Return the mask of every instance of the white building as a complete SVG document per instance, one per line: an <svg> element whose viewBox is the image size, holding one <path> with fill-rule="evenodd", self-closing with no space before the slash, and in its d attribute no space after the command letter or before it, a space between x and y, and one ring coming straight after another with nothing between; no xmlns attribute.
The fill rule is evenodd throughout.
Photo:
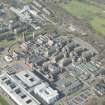
<svg viewBox="0 0 105 105"><path fill-rule="evenodd" d="M8 62L12 62L13 60L11 56L7 55L3 57L5 58L4 59Z"/></svg>
<svg viewBox="0 0 105 105"><path fill-rule="evenodd" d="M48 83L44 83L44 82L36 86L35 87L35 91L34 89L35 94L36 94L40 97L48 104L54 103L59 97L58 91L51 88Z"/></svg>
<svg viewBox="0 0 105 105"><path fill-rule="evenodd" d="M41 103L27 91L22 87L18 84L17 84L13 78L7 74L5 74L1 76L0 79L0 88L1 88L8 94L10 98L14 100L17 104L18 105L41 105Z"/></svg>
<svg viewBox="0 0 105 105"><path fill-rule="evenodd" d="M41 81L42 80L30 71L28 70L24 70L26 71L22 71L16 74L16 75L22 82L23 80L23 84L24 83L29 87L31 88L32 87L40 83Z"/></svg>

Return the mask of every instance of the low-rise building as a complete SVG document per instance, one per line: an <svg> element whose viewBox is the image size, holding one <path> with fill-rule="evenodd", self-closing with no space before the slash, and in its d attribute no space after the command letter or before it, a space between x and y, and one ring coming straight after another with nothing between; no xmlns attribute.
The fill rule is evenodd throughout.
<svg viewBox="0 0 105 105"><path fill-rule="evenodd" d="M36 86L34 91L35 93L36 94L40 97L48 104L54 103L59 97L59 95L57 91L57 90L52 89L49 85L49 84L43 82L43 83L40 84Z"/></svg>
<svg viewBox="0 0 105 105"><path fill-rule="evenodd" d="M103 83L98 83L98 85L97 83L95 87L100 95L105 95L105 84Z"/></svg>
<svg viewBox="0 0 105 105"><path fill-rule="evenodd" d="M13 101L17 103L15 104L22 105L41 105L41 103L27 91L21 86L18 84L16 82L12 77L7 74L4 74L4 75L0 77L0 88L1 88L5 91L8 96L9 94L9 97L13 100L15 100Z"/></svg>
<svg viewBox="0 0 105 105"><path fill-rule="evenodd" d="M81 81L77 80L72 83L67 87L66 86L65 93L67 94L71 94L79 90L83 85L83 83Z"/></svg>
<svg viewBox="0 0 105 105"><path fill-rule="evenodd" d="M17 77L24 83L29 87L32 87L40 83L41 82L40 78L35 75L30 71L28 70L24 70L26 71L22 71L16 74Z"/></svg>

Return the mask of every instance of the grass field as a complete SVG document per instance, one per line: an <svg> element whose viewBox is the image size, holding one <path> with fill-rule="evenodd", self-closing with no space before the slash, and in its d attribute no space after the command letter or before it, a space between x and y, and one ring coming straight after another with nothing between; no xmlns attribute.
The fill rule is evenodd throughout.
<svg viewBox="0 0 105 105"><path fill-rule="evenodd" d="M8 47L14 44L16 41L14 40L10 41L4 40L2 41L0 41L0 47L5 47L3 48Z"/></svg>
<svg viewBox="0 0 105 105"><path fill-rule="evenodd" d="M66 4L65 5L64 3L62 7L73 16L74 16L79 19L83 20L87 22L91 25L92 29L93 29L97 32L104 35L105 37L105 5L102 5L102 8L98 6L90 4L89 3L78 0L74 0L70 1L70 3Z"/></svg>
<svg viewBox="0 0 105 105"><path fill-rule="evenodd" d="M90 23L93 28L98 32L104 35L105 35L105 18L103 18L95 17Z"/></svg>
<svg viewBox="0 0 105 105"><path fill-rule="evenodd" d="M28 3L32 3L32 0L24 0L24 2L30 4Z"/></svg>
<svg viewBox="0 0 105 105"><path fill-rule="evenodd" d="M0 105L11 105L3 98L5 97L0 96Z"/></svg>

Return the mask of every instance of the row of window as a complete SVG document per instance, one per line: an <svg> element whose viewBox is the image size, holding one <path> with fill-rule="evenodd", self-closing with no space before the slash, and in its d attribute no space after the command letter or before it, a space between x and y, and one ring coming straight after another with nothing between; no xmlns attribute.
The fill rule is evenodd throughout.
<svg viewBox="0 0 105 105"><path fill-rule="evenodd" d="M21 89L20 88L16 88L17 87L16 84L11 81L10 79L7 78L7 77L2 78L2 81L6 83L6 85L10 86L11 89L14 90L15 93L18 94L21 97L21 99L25 99L27 97L27 95L22 93ZM31 99L28 99L26 102L28 104L31 103L32 101ZM16 89L15 88L16 88ZM20 95L19 94L20 94Z"/></svg>

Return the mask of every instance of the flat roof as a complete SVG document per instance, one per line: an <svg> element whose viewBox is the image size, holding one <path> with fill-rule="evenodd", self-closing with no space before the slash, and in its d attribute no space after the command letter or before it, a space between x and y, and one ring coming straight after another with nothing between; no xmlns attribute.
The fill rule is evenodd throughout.
<svg viewBox="0 0 105 105"><path fill-rule="evenodd" d="M22 71L16 74L17 77L29 87L32 87L40 83L41 81L41 79L35 75L35 74L28 70L23 70L25 71Z"/></svg>
<svg viewBox="0 0 105 105"><path fill-rule="evenodd" d="M35 87L35 91L37 91L40 96L44 99L45 99L49 100L55 98L53 97L59 96L58 91L51 88L48 83L45 82L44 84L44 82L36 86Z"/></svg>
<svg viewBox="0 0 105 105"><path fill-rule="evenodd" d="M0 87L14 100L17 104L22 105L41 105L41 104L37 99L32 96L31 95L31 94L27 92L24 88L20 87L19 84L18 84L7 74L6 74L1 77L0 78Z"/></svg>

